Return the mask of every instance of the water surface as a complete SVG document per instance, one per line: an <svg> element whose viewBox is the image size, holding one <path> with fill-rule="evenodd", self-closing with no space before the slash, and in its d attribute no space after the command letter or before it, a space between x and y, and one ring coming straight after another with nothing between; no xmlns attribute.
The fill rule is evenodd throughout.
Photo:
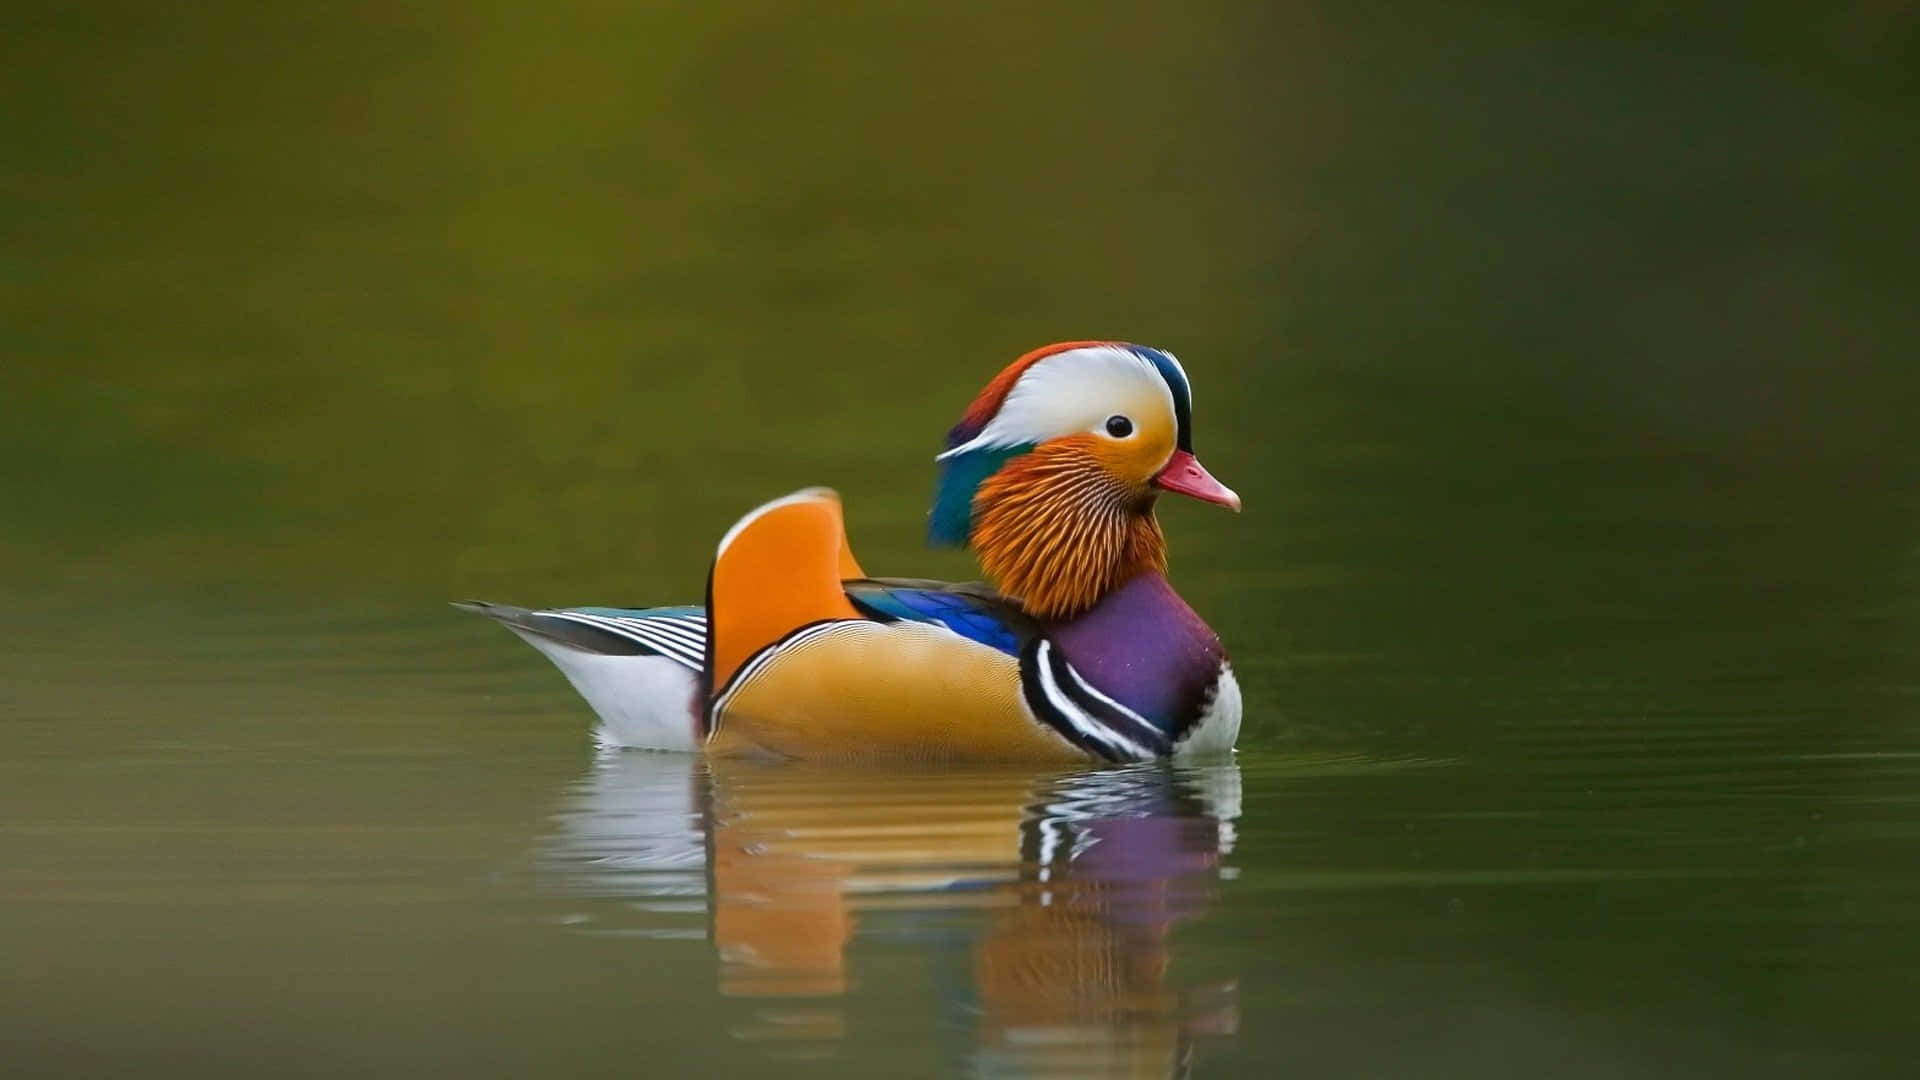
<svg viewBox="0 0 1920 1080"><path fill-rule="evenodd" d="M648 1066L763 1074L1226 1075L1288 1068L1357 1076L1420 1067L1431 1075L1880 1074L1914 1050L1907 1006L1919 971L1920 875L1906 853L1919 831L1920 742L1839 734L1844 705L1812 705L1818 680L1777 679L1749 711L1669 711L1642 688L1629 708L1603 708L1622 688L1492 682L1420 689L1427 710L1394 726L1361 697L1353 712L1401 732L1429 724L1478 727L1481 743L1387 735L1345 750L1298 746L1277 706L1250 714L1252 744L1231 763L1110 769L859 770L593 751L587 715L537 657L489 626L447 612L272 613L231 601L221 611L110 625L30 608L49 633L7 658L3 926L10 1052L39 1071L142 1065L221 1073L265 1066L317 1073L449 1067L505 1075L559 1060L584 1073Z"/></svg>

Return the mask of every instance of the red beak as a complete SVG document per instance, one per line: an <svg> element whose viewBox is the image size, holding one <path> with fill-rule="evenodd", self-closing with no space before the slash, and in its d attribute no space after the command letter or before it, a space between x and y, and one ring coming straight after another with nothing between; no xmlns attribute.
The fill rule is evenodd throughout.
<svg viewBox="0 0 1920 1080"><path fill-rule="evenodd" d="M1226 507L1236 512L1241 509L1241 498L1232 490L1213 477L1191 452L1177 449L1163 470L1152 481L1153 485L1165 490L1189 496L1202 501Z"/></svg>

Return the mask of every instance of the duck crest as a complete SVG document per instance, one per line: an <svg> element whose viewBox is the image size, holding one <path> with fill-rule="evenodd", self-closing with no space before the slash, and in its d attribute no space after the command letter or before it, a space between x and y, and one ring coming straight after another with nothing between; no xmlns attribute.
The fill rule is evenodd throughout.
<svg viewBox="0 0 1920 1080"><path fill-rule="evenodd" d="M1166 569L1165 539L1152 511L1153 496L1130 489L1102 467L1100 448L1091 437L1054 440L1007 463L980 483L971 504L972 543L982 566L1004 594L1018 600L1026 611L1040 618L1064 618L1090 608L1114 587L1144 572Z"/></svg>

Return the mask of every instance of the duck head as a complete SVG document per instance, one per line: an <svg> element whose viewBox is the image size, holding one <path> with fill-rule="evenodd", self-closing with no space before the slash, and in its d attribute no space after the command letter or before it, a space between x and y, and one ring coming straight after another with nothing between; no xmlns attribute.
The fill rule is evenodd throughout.
<svg viewBox="0 0 1920 1080"><path fill-rule="evenodd" d="M934 543L972 547L999 589L1039 618L1066 618L1088 609L1112 588L1143 572L1165 569L1165 541L1152 511L1159 492L1170 491L1238 511L1240 498L1208 473L1191 450L1191 387L1177 360L1161 350L1120 342L1069 342L1040 348L1016 360L986 386L948 436L929 533Z"/></svg>

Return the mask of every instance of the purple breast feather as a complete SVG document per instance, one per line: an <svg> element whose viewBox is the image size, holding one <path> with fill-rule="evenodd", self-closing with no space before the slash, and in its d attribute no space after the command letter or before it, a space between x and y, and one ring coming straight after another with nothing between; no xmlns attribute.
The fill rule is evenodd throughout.
<svg viewBox="0 0 1920 1080"><path fill-rule="evenodd" d="M1139 713L1170 734L1196 719L1227 655L1215 634L1179 596L1160 572L1150 572L1134 578L1108 594L1094 608L1072 619L1046 625L1046 635L1079 673L1097 689Z"/></svg>

